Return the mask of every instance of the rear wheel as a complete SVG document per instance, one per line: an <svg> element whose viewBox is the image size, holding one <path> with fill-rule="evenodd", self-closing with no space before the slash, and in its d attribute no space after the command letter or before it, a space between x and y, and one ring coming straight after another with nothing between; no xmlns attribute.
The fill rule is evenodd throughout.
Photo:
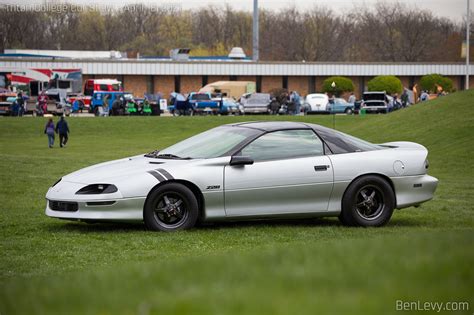
<svg viewBox="0 0 474 315"><path fill-rule="evenodd" d="M150 194L145 205L144 214L144 221L147 228L151 230L170 231L188 229L194 226L198 218L199 211L197 199L189 188L181 184L175 183L170 183L159 187Z"/></svg>
<svg viewBox="0 0 474 315"><path fill-rule="evenodd" d="M374 176L370 175L356 179L349 187L345 193L342 202L342 211L339 218L343 224L351 226L381 226L386 224L391 218L395 205L395 197L392 188L388 182L379 176Z"/></svg>

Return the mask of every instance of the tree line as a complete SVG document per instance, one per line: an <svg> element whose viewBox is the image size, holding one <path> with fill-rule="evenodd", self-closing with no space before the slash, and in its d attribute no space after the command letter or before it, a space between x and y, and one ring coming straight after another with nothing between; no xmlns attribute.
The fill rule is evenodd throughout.
<svg viewBox="0 0 474 315"><path fill-rule="evenodd" d="M12 48L23 49L104 50L132 51L151 56L167 56L170 49L184 47L192 49L191 55L227 55L231 47L241 46L249 56L252 51L252 12L236 10L229 6L215 6L186 10L171 6L152 8L142 4L129 5L113 10L81 7L80 11L72 4L65 4L60 12L27 10L23 11L13 10L6 5L0 6L0 49ZM294 6L278 11L261 9L259 13L260 27L260 59L272 61L295 61L410 62L461 61L461 44L464 38L464 27L462 21L455 21L433 15L429 10L393 3L381 2L370 8L361 6L344 13L336 12L326 7L316 6L308 10L301 10Z"/></svg>

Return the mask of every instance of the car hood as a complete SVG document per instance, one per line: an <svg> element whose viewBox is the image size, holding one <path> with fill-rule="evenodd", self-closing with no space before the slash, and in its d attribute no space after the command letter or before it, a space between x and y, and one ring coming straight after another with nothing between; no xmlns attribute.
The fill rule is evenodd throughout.
<svg viewBox="0 0 474 315"><path fill-rule="evenodd" d="M377 93L373 92L375 93L364 93L363 96L363 101L367 102L368 101L385 101L386 95L385 93Z"/></svg>
<svg viewBox="0 0 474 315"><path fill-rule="evenodd" d="M184 160L162 159L148 158L141 155L110 161L93 165L74 172L67 175L62 178L65 181L84 184L103 183L112 183L116 180L124 177L128 177L161 167L170 166L180 166L191 163L197 160Z"/></svg>

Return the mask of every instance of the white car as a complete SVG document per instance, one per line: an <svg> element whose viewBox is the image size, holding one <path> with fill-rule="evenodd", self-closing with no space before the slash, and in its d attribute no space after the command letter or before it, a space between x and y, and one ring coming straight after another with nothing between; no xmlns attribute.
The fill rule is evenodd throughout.
<svg viewBox="0 0 474 315"><path fill-rule="evenodd" d="M328 108L329 100L328 95L320 93L315 93L313 94L308 94L305 99L304 104L304 105L306 109L306 113L323 113L328 112Z"/></svg>
<svg viewBox="0 0 474 315"><path fill-rule="evenodd" d="M159 151L94 165L64 176L50 187L46 195L46 216L64 219L90 221L144 221L149 229L167 231L191 228L199 221L212 221L291 217L295 218L325 216L338 216L343 224L358 226L380 226L386 224L391 217L394 209L416 206L432 198L439 180L428 175L427 149L421 145L410 142L394 142L377 145L319 125L300 122L247 122L221 126L202 133Z"/></svg>

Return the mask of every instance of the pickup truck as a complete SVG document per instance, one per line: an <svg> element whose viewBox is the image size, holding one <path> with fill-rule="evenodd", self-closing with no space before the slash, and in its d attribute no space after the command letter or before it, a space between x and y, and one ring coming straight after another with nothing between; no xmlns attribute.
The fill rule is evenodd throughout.
<svg viewBox="0 0 474 315"><path fill-rule="evenodd" d="M190 106L192 106L194 113L213 113L215 114L220 113L220 102L212 99L210 92L205 92L199 93L193 92L188 95L188 102Z"/></svg>

